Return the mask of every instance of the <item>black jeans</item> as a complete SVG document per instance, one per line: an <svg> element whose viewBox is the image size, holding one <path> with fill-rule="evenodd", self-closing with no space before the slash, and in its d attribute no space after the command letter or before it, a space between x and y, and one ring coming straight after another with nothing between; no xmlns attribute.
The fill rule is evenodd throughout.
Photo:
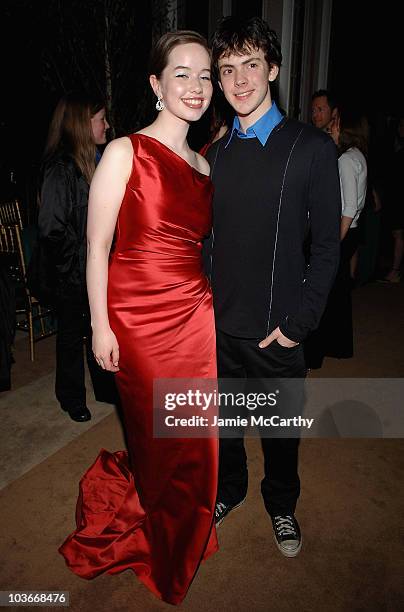
<svg viewBox="0 0 404 612"><path fill-rule="evenodd" d="M259 349L258 344L261 339L251 339L237 338L217 330L218 378L272 379L293 378L301 379L290 395L290 403L299 405L292 406L294 414L300 412L303 404L303 380L306 374L302 345L290 349L285 348L274 342L265 349ZM265 437L260 429L262 447L264 456L264 477L261 483L261 490L266 510L270 515L294 513L300 490L300 482L298 472L298 454L299 438ZM244 431L241 427L236 433L236 437L228 438L221 437L219 445L219 477L218 500L228 504L236 504L244 498L247 492L248 480L247 458L244 446Z"/></svg>
<svg viewBox="0 0 404 612"><path fill-rule="evenodd" d="M114 379L114 375L101 369L95 360L91 346L91 331L89 305L85 296L71 296L58 299L56 305L58 327L56 345L56 373L55 390L56 396L62 408L67 410L86 406L85 370L84 363L84 344L85 342L86 357L96 400L115 404L119 401Z"/></svg>

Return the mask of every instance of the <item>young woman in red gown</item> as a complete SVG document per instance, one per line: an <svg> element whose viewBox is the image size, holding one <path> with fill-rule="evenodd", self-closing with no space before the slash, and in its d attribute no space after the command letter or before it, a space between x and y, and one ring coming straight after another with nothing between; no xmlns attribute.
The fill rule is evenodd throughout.
<svg viewBox="0 0 404 612"><path fill-rule="evenodd" d="M76 516L77 528L59 549L71 570L83 578L91 579L104 572L114 574L130 568L155 595L172 604L179 604L186 594L201 561L218 549L213 517L217 485L218 451L217 438L170 439L153 437L153 380L160 378L216 378L215 336L211 292L201 264L201 240L210 232L212 187L207 161L189 148L186 138L190 123L199 119L207 108L211 99L210 58L205 39L195 32L183 31L164 35L157 44L152 57L150 83L158 99L156 107L160 112L155 122L139 132L112 142L106 148L91 185L89 205L87 280L93 332L93 350L100 367L115 372L123 409L128 450L113 453L103 450L81 480ZM113 253L109 254L115 231Z"/></svg>

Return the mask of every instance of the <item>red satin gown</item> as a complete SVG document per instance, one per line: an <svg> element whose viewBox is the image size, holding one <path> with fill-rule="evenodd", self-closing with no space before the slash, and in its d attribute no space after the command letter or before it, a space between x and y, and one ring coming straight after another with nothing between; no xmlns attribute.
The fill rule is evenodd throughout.
<svg viewBox="0 0 404 612"><path fill-rule="evenodd" d="M154 138L135 133L130 137L134 151L132 171L118 216L114 249L110 259L108 287L108 304L110 323L120 345L119 370L116 377L122 403L128 450L113 453L103 450L81 480L76 515L77 528L59 549L71 570L83 578L91 579L105 572L113 574L130 568L155 595L172 604L179 604L186 594L201 561L218 549L214 521L214 510L217 487L218 445L216 438L170 439L153 437L152 409L153 403L153 378L216 377L215 335L211 291L201 265L201 239L210 232L212 185L210 179L196 170L177 154Z"/></svg>

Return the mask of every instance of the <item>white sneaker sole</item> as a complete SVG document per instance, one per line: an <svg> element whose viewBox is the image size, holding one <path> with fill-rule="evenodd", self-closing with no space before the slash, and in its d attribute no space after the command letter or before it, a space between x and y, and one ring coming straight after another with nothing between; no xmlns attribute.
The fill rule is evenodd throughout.
<svg viewBox="0 0 404 612"><path fill-rule="evenodd" d="M274 538L277 548L279 549L283 556L290 558L297 556L301 549L302 545L302 537L301 537L299 545L295 550L290 551L283 548L282 547L278 542L275 535L274 534Z"/></svg>
<svg viewBox="0 0 404 612"><path fill-rule="evenodd" d="M240 501L237 505L233 506L231 510L226 514L217 522L215 524L216 529L227 517L228 515L236 509L238 508L245 502L246 498L246 496L244 499Z"/></svg>

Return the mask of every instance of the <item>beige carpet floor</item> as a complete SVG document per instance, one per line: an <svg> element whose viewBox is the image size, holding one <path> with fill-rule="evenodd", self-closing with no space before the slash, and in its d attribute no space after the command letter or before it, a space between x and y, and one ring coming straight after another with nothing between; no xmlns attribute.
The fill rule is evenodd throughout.
<svg viewBox="0 0 404 612"><path fill-rule="evenodd" d="M55 452L65 446L72 440L94 426L98 422L114 411L114 407L107 404L97 403L89 398L88 404L94 414L91 421L84 423L78 423L66 418L66 414L62 410L55 409L54 384L54 373L52 372L16 389L12 393L0 394L1 435L0 476L0 489L10 483ZM87 389L92 388L89 376L86 382ZM14 459L18 448L18 462Z"/></svg>
<svg viewBox="0 0 404 612"><path fill-rule="evenodd" d="M208 612L217 610L271 612L404 611L404 528L404 439L306 439L302 441L300 457L302 492L297 513L303 532L303 549L296 559L284 559L276 549L269 520L260 499L259 482L262 477L262 460L259 441L247 439L250 485L246 503L225 521L219 529L220 552L201 566L181 610ZM0 590L69 590L71 611L150 612L174 608L155 599L130 571L114 576L103 576L88 582L76 577L67 569L56 549L74 526L74 513L79 479L103 446L111 451L123 448L123 435L118 417L110 407L93 402L88 390L89 405L95 419L85 425L72 423L58 408L53 396L54 337L36 344L37 358L33 365L28 360L28 342L23 338L17 341L12 377L13 389L0 395L1 425L1 469L4 487L0 493ZM311 373L311 377L404 377L403 342L404 285L389 286L373 283L354 291L355 334L355 357L350 360L327 359L322 369Z"/></svg>

